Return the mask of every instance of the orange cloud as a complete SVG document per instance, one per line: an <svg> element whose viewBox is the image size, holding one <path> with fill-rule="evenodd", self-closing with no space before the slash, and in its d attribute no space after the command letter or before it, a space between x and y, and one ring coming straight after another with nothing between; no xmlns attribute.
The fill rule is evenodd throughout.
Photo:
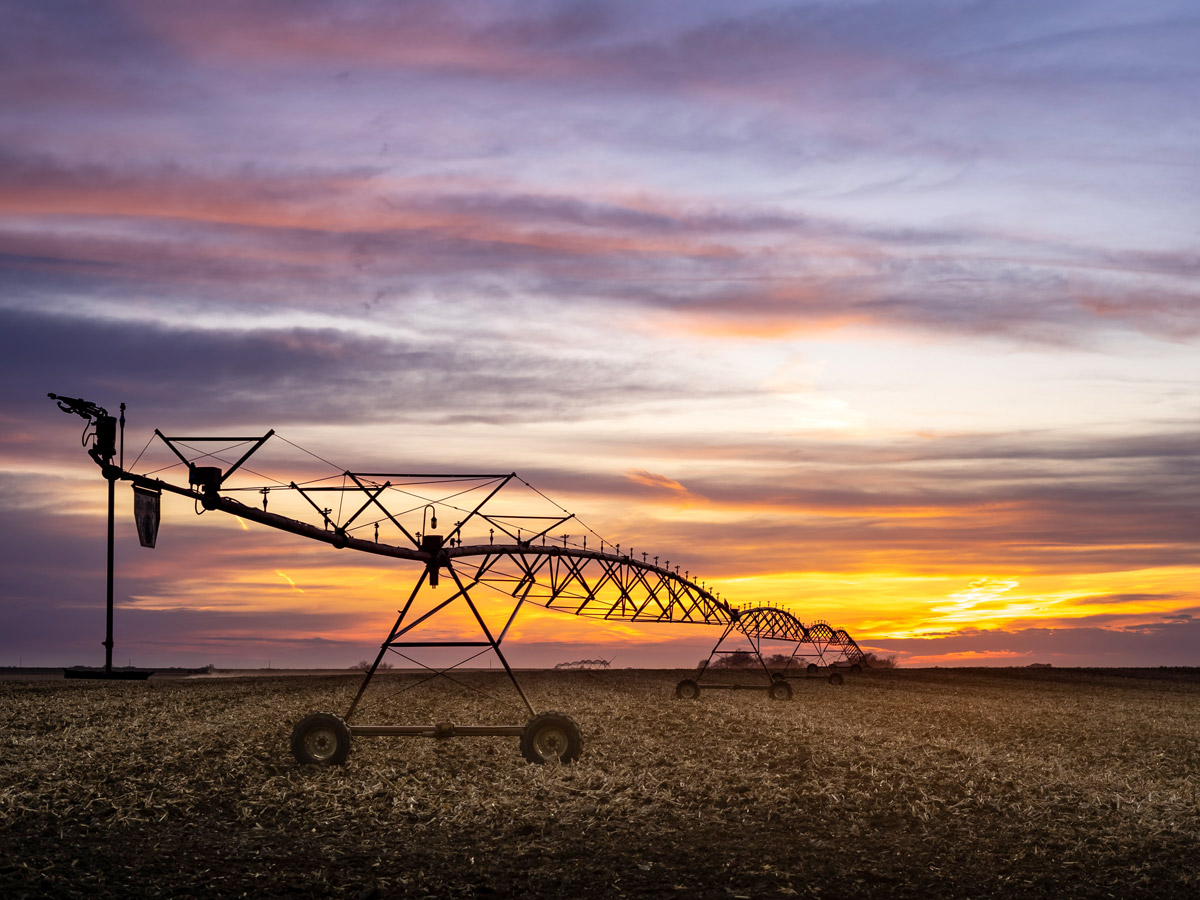
<svg viewBox="0 0 1200 900"><path fill-rule="evenodd" d="M687 488L679 482L662 475L644 470L630 468L626 474L628 479L638 484L657 489L671 491L679 494L691 496Z"/></svg>
<svg viewBox="0 0 1200 900"><path fill-rule="evenodd" d="M282 578L295 590L300 593L304 593L304 590L298 587L293 579L281 570L276 570L276 573Z"/></svg>

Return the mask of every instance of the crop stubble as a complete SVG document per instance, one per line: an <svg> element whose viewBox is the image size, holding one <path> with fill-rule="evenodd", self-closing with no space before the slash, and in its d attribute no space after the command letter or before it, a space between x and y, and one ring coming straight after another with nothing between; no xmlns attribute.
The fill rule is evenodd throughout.
<svg viewBox="0 0 1200 900"><path fill-rule="evenodd" d="M0 897L318 897L635 896L710 897L825 896L900 897L1194 897L1200 895L1200 675L1194 671L944 670L866 672L838 689L819 679L797 682L795 700L771 703L762 692L707 692L697 701L674 700L671 687L683 673L639 671L529 673L523 683L537 706L573 714L584 730L584 756L575 766L532 766L521 761L514 738L356 738L348 765L330 769L297 766L287 749L290 725L308 711L344 709L358 682L353 676L151 680L142 684L65 681L0 681ZM382 724L440 721L521 723L525 718L495 674L476 673L463 678L502 697L502 703L445 683L401 694L412 677L392 674L376 680L357 721Z"/></svg>

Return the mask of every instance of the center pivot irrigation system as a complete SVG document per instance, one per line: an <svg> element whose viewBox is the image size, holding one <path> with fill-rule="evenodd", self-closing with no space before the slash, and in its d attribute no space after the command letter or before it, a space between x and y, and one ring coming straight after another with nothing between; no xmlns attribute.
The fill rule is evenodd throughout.
<svg viewBox="0 0 1200 900"><path fill-rule="evenodd" d="M82 442L108 482L108 608L105 669L98 677L123 677L112 668L113 503L116 481L132 483L140 543L154 547L163 492L193 499L197 513L217 511L326 544L420 565L415 583L344 716L315 711L297 722L291 735L291 749L299 762L330 766L346 761L352 737L506 735L519 737L522 755L531 762L574 761L583 749L578 725L564 713L535 711L500 647L522 606L529 603L583 617L624 622L665 622L723 626L723 632L695 675L679 683L676 696L695 700L703 689L759 689L778 700L792 697L789 679L814 674L822 668L860 670L865 656L849 635L821 623L807 627L786 610L770 607L738 610L677 565L606 541L515 473L459 475L329 471L334 466L270 431L260 436L169 436L156 429L146 448L157 438L171 454L168 465L140 475L124 467L124 404L121 405L119 462L117 419L90 401L50 394L62 411L87 419ZM490 652L499 661L530 717L524 725L379 725L350 724L367 688L390 652L439 678ZM246 464L272 437L324 464L323 473L287 482L255 473ZM467 658L439 669L411 657L420 647L468 651ZM438 631L430 620L452 608L480 630L478 640L459 640L462 623ZM479 596L501 597L508 615L499 629L488 625L476 601ZM743 653L765 677L762 683L745 684L745 669L711 663ZM772 665L785 655L783 667L772 672L762 648L782 644L792 651L770 657ZM444 600L429 594L447 581ZM749 644L749 649L729 650L730 640ZM248 504L233 495L257 496ZM841 675L832 671L830 682L841 683ZM718 680L725 671L741 678ZM453 523L439 529L438 516Z"/></svg>

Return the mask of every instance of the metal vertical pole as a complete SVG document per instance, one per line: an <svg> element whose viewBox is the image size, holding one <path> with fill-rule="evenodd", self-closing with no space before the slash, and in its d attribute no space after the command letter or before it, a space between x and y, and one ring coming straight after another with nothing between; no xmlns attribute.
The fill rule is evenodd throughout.
<svg viewBox="0 0 1200 900"><path fill-rule="evenodd" d="M105 672L112 673L113 629L114 585L114 536L115 478L110 476L108 482L107 535L107 618L105 647L106 651Z"/></svg>

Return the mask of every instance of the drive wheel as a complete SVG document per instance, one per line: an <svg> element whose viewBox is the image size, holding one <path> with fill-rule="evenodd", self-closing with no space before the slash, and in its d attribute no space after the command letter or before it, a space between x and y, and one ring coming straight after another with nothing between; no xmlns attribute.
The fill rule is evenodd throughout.
<svg viewBox="0 0 1200 900"><path fill-rule="evenodd" d="M850 668L851 674L860 674L862 671L862 667L859 663L854 663Z"/></svg>
<svg viewBox="0 0 1200 900"><path fill-rule="evenodd" d="M813 675L817 674L819 667L814 663L809 663L806 668L807 675Z"/></svg>
<svg viewBox="0 0 1200 900"><path fill-rule="evenodd" d="M836 686L843 684L844 680L843 676L839 673L834 673L829 676L829 683Z"/></svg>
<svg viewBox="0 0 1200 900"><path fill-rule="evenodd" d="M351 737L349 729L341 718L330 713L312 713L302 719L294 726L291 737L291 748L296 760L302 764L328 766L344 764L349 753Z"/></svg>
<svg viewBox="0 0 1200 900"><path fill-rule="evenodd" d="M578 759L582 751L582 735L578 726L572 718L559 712L543 712L535 716L526 725L520 740L521 753L528 762L542 764L555 761L567 764Z"/></svg>
<svg viewBox="0 0 1200 900"><path fill-rule="evenodd" d="M698 698L700 693L700 687L694 680L688 679L684 679L676 686L675 693L677 698L687 700L693 700Z"/></svg>
<svg viewBox="0 0 1200 900"><path fill-rule="evenodd" d="M781 701L792 699L793 692L790 684L785 681L777 680L770 685L768 692L770 699Z"/></svg>

